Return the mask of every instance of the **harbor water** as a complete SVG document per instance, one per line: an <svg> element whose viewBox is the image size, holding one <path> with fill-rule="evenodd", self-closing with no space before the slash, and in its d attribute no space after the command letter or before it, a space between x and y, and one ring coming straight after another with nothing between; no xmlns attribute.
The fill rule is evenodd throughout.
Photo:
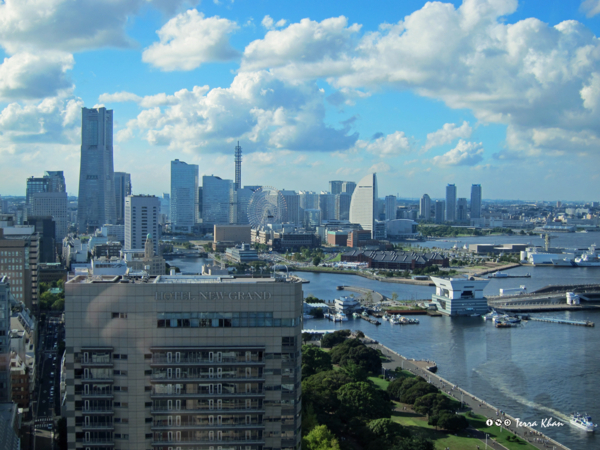
<svg viewBox="0 0 600 450"><path fill-rule="evenodd" d="M334 323L323 319L306 321L303 327L313 329L357 329L407 358L434 360L438 366L438 374L467 391L524 422L537 422L539 431L574 450L600 448L600 437L571 426L567 416L572 412L588 413L596 423L600 422L600 327L591 328L542 322L529 321L517 327L499 329L477 317L458 318L419 316L420 325L393 325L385 321L378 327L358 318L341 323ZM303 286L305 295L312 294L321 299L332 300L341 294L335 286L345 285L369 288L388 296L395 292L399 299L428 299L435 290L431 287L379 282L357 276L316 273L302 273L301 277L311 281ZM509 275L531 273L531 278L491 279L485 291L486 295L497 295L500 288L518 287L524 283L529 291L552 284L577 284L600 283L600 268L519 267L508 271ZM600 233L563 235L552 242L554 247L561 238L560 246L586 248ZM574 320L600 322L600 313L592 311L542 313L535 315ZM542 241L539 237L527 236L468 238L469 243L482 242L510 243L529 242L540 245ZM199 271L206 260L187 258L168 262L186 272ZM548 420L565 424L558 427L542 427ZM430 247L440 247L441 242L433 241L421 244Z"/></svg>

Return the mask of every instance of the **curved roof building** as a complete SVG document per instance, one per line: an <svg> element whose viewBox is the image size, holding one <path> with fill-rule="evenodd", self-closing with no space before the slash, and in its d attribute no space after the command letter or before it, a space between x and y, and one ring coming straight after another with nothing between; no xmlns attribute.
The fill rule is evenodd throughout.
<svg viewBox="0 0 600 450"><path fill-rule="evenodd" d="M349 214L349 219L351 223L360 224L364 230L368 230L372 232L372 238L375 227L375 220L377 216L377 202L378 198L376 173L374 173L364 177L357 185L352 195Z"/></svg>

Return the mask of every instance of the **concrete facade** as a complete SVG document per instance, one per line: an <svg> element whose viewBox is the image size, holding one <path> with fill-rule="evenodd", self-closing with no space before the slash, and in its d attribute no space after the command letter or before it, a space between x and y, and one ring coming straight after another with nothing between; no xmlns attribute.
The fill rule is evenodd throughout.
<svg viewBox="0 0 600 450"><path fill-rule="evenodd" d="M432 296L432 302L436 307L439 312L451 316L460 316L481 315L488 312L487 299L483 296L483 291L489 282L489 280L481 279L475 279L474 277L464 278L447 278L430 277L436 286L436 292Z"/></svg>
<svg viewBox="0 0 600 450"><path fill-rule="evenodd" d="M301 445L301 367L302 283L276 279L240 279L232 277L186 276L161 276L144 282L111 277L94 280L79 276L66 283L66 412L69 449L108 448L135 450L180 448L250 450L291 450Z"/></svg>
<svg viewBox="0 0 600 450"><path fill-rule="evenodd" d="M143 249L149 233L154 240L153 242L155 255L159 253L158 243L159 239L159 226L160 204L159 198L154 196L137 195L133 196L128 196L125 200L125 250L138 249Z"/></svg>
<svg viewBox="0 0 600 450"><path fill-rule="evenodd" d="M222 241L240 243L251 243L251 225L214 225L214 242L220 242Z"/></svg>

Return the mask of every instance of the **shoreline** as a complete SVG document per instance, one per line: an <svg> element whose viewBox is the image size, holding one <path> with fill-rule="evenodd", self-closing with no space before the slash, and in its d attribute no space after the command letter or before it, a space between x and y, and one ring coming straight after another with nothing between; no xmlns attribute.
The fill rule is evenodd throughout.
<svg viewBox="0 0 600 450"><path fill-rule="evenodd" d="M392 361L382 364L385 369L393 370L397 367L400 367L426 379L435 386L439 388L457 400L461 401L470 407L473 412L477 413L489 418L500 417L498 414L499 409L450 382L437 374L425 369L421 368L418 363L422 365L432 364L437 368L434 362L427 360L418 360L406 358L395 351L366 335L364 337L376 343L366 344L375 348L379 348L385 356L389 356ZM547 443L561 450L570 450L569 448L542 433L534 428L526 426L517 426L517 422L515 418L508 414L502 412L501 417L510 419L512 423L509 427L505 427L512 433L525 440L532 445L540 449L547 449ZM547 442L537 442L536 439L541 439ZM495 441L497 444L502 445L501 442ZM449 387L449 391L444 390ZM391 367L384 367L387 365Z"/></svg>

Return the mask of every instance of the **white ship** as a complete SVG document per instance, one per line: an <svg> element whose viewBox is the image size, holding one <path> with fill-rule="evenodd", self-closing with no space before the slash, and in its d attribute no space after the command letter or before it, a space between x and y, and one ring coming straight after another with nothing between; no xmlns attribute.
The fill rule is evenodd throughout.
<svg viewBox="0 0 600 450"><path fill-rule="evenodd" d="M590 246L589 251L581 255L579 258L575 258L574 264L578 267L600 267L600 259L596 251L596 244Z"/></svg>
<svg viewBox="0 0 600 450"><path fill-rule="evenodd" d="M494 273L493 273L489 275L488 274L488 278L507 278L510 276L507 274L499 271Z"/></svg>
<svg viewBox="0 0 600 450"><path fill-rule="evenodd" d="M481 316L483 319L484 320L493 320L494 318L499 316L499 314L494 310L492 310L492 311L488 313Z"/></svg>
<svg viewBox="0 0 600 450"><path fill-rule="evenodd" d="M348 318L344 312L340 312L335 315L336 322L337 321L348 321Z"/></svg>
<svg viewBox="0 0 600 450"><path fill-rule="evenodd" d="M592 418L586 414L572 413L570 417L570 423L575 426L588 432L594 432L597 425L592 422Z"/></svg>
<svg viewBox="0 0 600 450"><path fill-rule="evenodd" d="M561 259L552 259L551 261L553 266L556 267L577 267L573 259L568 258L565 258Z"/></svg>

